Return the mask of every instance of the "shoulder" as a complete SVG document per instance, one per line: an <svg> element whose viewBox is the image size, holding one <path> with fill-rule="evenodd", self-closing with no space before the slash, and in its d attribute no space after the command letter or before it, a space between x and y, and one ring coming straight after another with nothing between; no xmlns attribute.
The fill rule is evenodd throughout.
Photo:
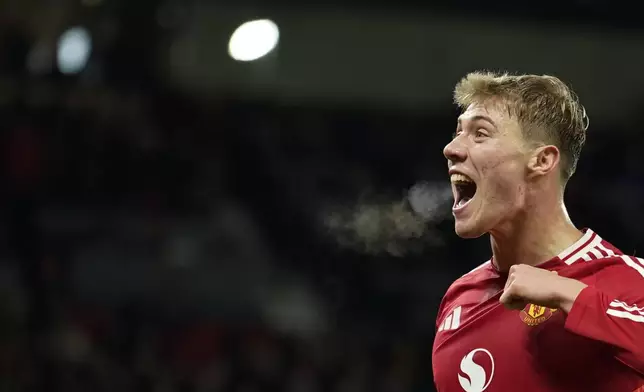
<svg viewBox="0 0 644 392"><path fill-rule="evenodd" d="M573 278L579 279L597 287L602 289L627 290L634 287L644 287L644 259L633 256L622 254L615 254L586 261L584 260L573 264L569 266L570 272L565 274Z"/></svg>
<svg viewBox="0 0 644 392"><path fill-rule="evenodd" d="M474 288L482 284L489 279L498 276L498 275L492 265L491 260L488 260L457 279L450 285L443 297L439 310L439 317L442 312L450 307L450 306L461 294L469 289Z"/></svg>
<svg viewBox="0 0 644 392"><path fill-rule="evenodd" d="M565 271L575 276L572 277L581 278L591 276L599 277L618 276L625 278L629 277L639 279L644 279L644 261L640 258L634 256L626 255L618 248L589 229L586 229L583 237L575 244L558 256L557 258L566 264Z"/></svg>
<svg viewBox="0 0 644 392"><path fill-rule="evenodd" d="M588 267L597 271L597 273L603 276L613 276L628 279L636 279L644 285L644 259L633 256L621 254L595 260L594 262L585 263Z"/></svg>
<svg viewBox="0 0 644 392"><path fill-rule="evenodd" d="M475 283L483 281L490 278L498 276L497 272L494 268L490 259L473 269L456 280L454 282L450 288L456 286Z"/></svg>

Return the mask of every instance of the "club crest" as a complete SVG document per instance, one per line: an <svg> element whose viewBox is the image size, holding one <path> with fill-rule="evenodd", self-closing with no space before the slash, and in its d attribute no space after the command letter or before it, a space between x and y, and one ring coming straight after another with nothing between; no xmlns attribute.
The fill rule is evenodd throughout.
<svg viewBox="0 0 644 392"><path fill-rule="evenodd" d="M520 313L520 317L523 322L529 326L536 326L548 320L557 310L537 305L532 304L528 304Z"/></svg>

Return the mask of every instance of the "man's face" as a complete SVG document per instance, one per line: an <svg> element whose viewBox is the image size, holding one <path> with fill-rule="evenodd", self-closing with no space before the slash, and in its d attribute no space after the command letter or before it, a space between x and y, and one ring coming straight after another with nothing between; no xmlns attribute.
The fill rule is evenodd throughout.
<svg viewBox="0 0 644 392"><path fill-rule="evenodd" d="M444 154L447 159L454 197L453 214L455 218L455 232L462 238L476 238L499 227L504 223L510 221L522 207L525 193L526 175L526 166L529 156L529 152L517 121L508 115L501 105L477 103L469 106L459 118L455 137L444 149Z"/></svg>

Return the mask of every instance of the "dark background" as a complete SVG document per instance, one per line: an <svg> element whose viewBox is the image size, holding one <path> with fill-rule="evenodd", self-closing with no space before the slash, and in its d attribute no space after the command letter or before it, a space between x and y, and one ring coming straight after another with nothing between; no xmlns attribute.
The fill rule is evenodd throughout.
<svg viewBox="0 0 644 392"><path fill-rule="evenodd" d="M481 68L554 74L573 84L591 117L587 147L566 196L570 214L579 227L590 227L626 252L636 254L643 243L643 182L641 114L644 102L644 26L626 2L582 1L498 2L460 1L345 1L304 3L288 0L201 2L148 0L14 1L0 5L0 118L2 157L0 272L0 391L71 391L389 392L432 391L431 352L437 306L449 283L489 258L488 239L464 241L455 237L445 190L448 185L442 148L453 133L457 113L451 103L451 88L466 72ZM281 29L277 50L253 63L236 62L227 56L227 41L235 27L248 19L271 17ZM64 74L57 65L57 43L62 33L72 26L84 26L93 40L87 67L74 74ZM409 202L400 202L415 183L425 186L419 198L431 212L422 230L399 227L403 234L391 241L386 213L401 208L411 217ZM349 227L369 240L360 242Z"/></svg>

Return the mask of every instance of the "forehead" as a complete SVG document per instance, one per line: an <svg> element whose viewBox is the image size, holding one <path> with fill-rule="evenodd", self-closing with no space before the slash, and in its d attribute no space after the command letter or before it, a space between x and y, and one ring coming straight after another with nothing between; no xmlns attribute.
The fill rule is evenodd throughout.
<svg viewBox="0 0 644 392"><path fill-rule="evenodd" d="M506 105L502 103L496 102L480 103L476 102L469 105L463 113L459 116L458 121L459 126L465 127L480 123L489 125L492 131L498 135L502 135L510 137L514 139L518 138L523 139L523 133L520 125L516 118L510 114Z"/></svg>
<svg viewBox="0 0 644 392"><path fill-rule="evenodd" d="M496 102L476 102L469 105L463 113L459 116L458 120L459 122L480 120L489 122L496 126L507 125L511 120L507 110L505 110L504 105Z"/></svg>

